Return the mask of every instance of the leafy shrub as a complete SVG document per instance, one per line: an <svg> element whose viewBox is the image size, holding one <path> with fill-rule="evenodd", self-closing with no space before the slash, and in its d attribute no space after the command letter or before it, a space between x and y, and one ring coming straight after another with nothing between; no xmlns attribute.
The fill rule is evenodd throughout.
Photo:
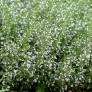
<svg viewBox="0 0 92 92"><path fill-rule="evenodd" d="M88 0L33 0L2 0L0 6L1 11L0 14L0 56L1 54L0 61L0 69L1 67L0 72L0 84L1 89L6 89L13 90L19 92L32 92L30 91L37 92L58 92L70 90L75 90L80 91L81 89L86 90L92 89L91 84L92 86L92 45L91 41L92 39L91 30L91 26L92 6L90 1Z"/></svg>

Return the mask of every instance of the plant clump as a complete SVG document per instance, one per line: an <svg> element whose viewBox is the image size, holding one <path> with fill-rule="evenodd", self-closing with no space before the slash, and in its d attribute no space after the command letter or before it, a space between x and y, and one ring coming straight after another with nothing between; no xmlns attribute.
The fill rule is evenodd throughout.
<svg viewBox="0 0 92 92"><path fill-rule="evenodd" d="M0 6L0 90L7 89L11 92L12 90L18 92L66 92L70 90L70 91L75 92L82 92L81 90L89 92L91 92L92 86L92 37L91 33L92 17L91 19L92 13L92 4L91 0L0 0L1 1Z"/></svg>

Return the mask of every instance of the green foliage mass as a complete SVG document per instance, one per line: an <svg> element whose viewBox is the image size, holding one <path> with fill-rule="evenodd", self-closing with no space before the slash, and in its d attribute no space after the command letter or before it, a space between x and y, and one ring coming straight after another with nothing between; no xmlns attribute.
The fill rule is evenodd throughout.
<svg viewBox="0 0 92 92"><path fill-rule="evenodd" d="M16 92L66 92L70 90L76 90L72 92L80 92L81 90L85 90L88 92L92 89L92 1L90 0L0 0L0 90L6 89L10 91L8 92L12 92L12 90Z"/></svg>

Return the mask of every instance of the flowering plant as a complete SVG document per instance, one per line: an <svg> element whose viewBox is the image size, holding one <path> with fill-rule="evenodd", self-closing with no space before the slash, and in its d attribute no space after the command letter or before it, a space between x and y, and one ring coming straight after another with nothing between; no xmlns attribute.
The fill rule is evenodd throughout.
<svg viewBox="0 0 92 92"><path fill-rule="evenodd" d="M79 92L81 89L86 90L92 89L92 47L92 37L91 33L92 24L91 19L92 21L91 15L92 17L92 4L91 0L37 0L1 0L0 7L0 56L0 86L1 90L6 89L10 90L9 91L13 90L19 92L32 92L30 91L37 92L64 92L68 90L76 90Z"/></svg>

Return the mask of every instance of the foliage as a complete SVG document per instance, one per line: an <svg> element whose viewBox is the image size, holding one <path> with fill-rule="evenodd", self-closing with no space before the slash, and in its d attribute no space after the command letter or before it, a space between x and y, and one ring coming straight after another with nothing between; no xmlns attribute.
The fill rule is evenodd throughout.
<svg viewBox="0 0 92 92"><path fill-rule="evenodd" d="M12 92L11 90L18 92L63 92L71 90L75 90L78 92L82 89L84 90L88 90L92 89L92 47L92 34L91 36L92 30L92 17L92 4L91 0L1 0L0 7L0 61L0 90L7 89Z"/></svg>

